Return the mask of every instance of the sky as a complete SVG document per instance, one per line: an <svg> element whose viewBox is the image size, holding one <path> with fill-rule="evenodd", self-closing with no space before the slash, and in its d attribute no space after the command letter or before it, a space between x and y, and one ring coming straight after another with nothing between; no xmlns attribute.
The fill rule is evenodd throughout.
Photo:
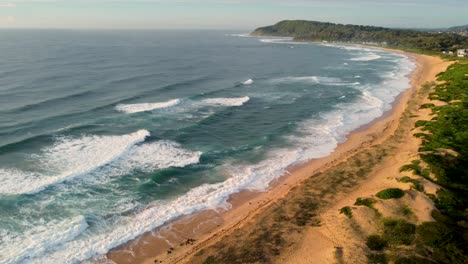
<svg viewBox="0 0 468 264"><path fill-rule="evenodd" d="M285 19L299 19L350 24L372 25L403 28L438 28L468 24L468 0L331 0L327 1L305 0L0 0L0 28L59 28L82 29L217 29L250 30L260 26L270 25Z"/></svg>

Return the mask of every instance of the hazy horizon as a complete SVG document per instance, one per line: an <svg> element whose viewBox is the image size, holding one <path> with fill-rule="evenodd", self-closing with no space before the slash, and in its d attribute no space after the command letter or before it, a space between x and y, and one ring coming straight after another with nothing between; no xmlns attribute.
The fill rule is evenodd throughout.
<svg viewBox="0 0 468 264"><path fill-rule="evenodd" d="M162 0L139 0L135 1L117 0L0 0L0 28L47 29L170 29L252 30L257 27L273 24L281 20L290 19L299 19L349 24L371 25L398 28L440 28L463 25L467 24L465 11L468 7L468 3L460 0L450 0L443 3L434 0L424 1L419 0L407 1L375 1L361 0L313 1L299 0L282 1L276 0L267 1L261 0L178 0L174 1Z"/></svg>

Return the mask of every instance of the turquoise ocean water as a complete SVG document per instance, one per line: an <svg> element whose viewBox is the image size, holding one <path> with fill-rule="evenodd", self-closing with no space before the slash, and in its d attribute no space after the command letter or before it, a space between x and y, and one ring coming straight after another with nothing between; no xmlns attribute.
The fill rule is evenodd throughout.
<svg viewBox="0 0 468 264"><path fill-rule="evenodd" d="M205 209L227 206L225 202L229 195L246 189L263 190L289 166L328 155L352 131L374 120L391 108L391 104L399 94L408 88L408 75L415 66L407 57L374 49L341 45L296 43L286 38L257 38L217 31L116 31L2 30L0 37L0 263L75 263L105 254L108 250L155 228L176 217Z"/></svg>

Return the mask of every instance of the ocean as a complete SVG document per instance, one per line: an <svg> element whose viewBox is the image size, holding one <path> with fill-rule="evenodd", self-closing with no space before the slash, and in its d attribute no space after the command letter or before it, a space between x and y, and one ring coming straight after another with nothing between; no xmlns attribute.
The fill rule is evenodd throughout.
<svg viewBox="0 0 468 264"><path fill-rule="evenodd" d="M101 256L111 249L180 216L203 210L230 206L225 202L229 196L243 190L265 190L271 181L284 174L288 167L329 155L351 132L383 115L402 92L409 88L408 76L415 66L407 57L377 49L337 44L298 43L286 38L250 37L222 31L180 31L111 30L107 31L53 30L1 30L0 38L0 263L76 263Z"/></svg>

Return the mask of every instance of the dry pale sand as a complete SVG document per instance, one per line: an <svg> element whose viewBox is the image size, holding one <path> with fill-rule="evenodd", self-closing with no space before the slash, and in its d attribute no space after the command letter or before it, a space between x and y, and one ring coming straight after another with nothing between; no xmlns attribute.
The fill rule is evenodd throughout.
<svg viewBox="0 0 468 264"><path fill-rule="evenodd" d="M288 174L274 182L266 192L256 193L246 191L235 195L228 200L233 206L228 210L207 211L184 217L144 235L139 238L111 251L106 257L117 263L155 263L155 259L160 263L188 263L195 253L201 249L209 247L239 228L248 228L255 224L255 217L262 214L264 209L285 197L292 188L301 184L301 182L315 174L330 168L365 149L383 142L393 135L400 124L400 119L407 106L408 102L422 84L434 80L437 73L444 71L449 64L436 57L393 51L403 53L411 58L418 66L411 76L412 88L402 94L392 110L383 117L369 125L349 135L347 141L339 145L335 151L327 157L311 161L303 165L288 169ZM349 227L335 223L346 219L337 213L339 208L352 204L357 197L368 197L389 186L399 186L408 190L410 185L396 182L394 178L399 176L398 169L416 156L419 141L408 133L402 140L395 155L387 159L378 166L366 182L351 192L340 196L340 200L335 202L325 213L320 216L322 223L320 227L309 228L298 244L278 259L279 263L336 263L336 247L344 247L342 258L354 259L348 246L358 242L347 237L339 233ZM415 195L405 195L405 203L420 204L416 212L418 221L430 221L431 202ZM361 223L371 219L373 213L363 207ZM391 212L392 205L378 205L390 207L387 211ZM420 114L429 115L429 112Z"/></svg>

